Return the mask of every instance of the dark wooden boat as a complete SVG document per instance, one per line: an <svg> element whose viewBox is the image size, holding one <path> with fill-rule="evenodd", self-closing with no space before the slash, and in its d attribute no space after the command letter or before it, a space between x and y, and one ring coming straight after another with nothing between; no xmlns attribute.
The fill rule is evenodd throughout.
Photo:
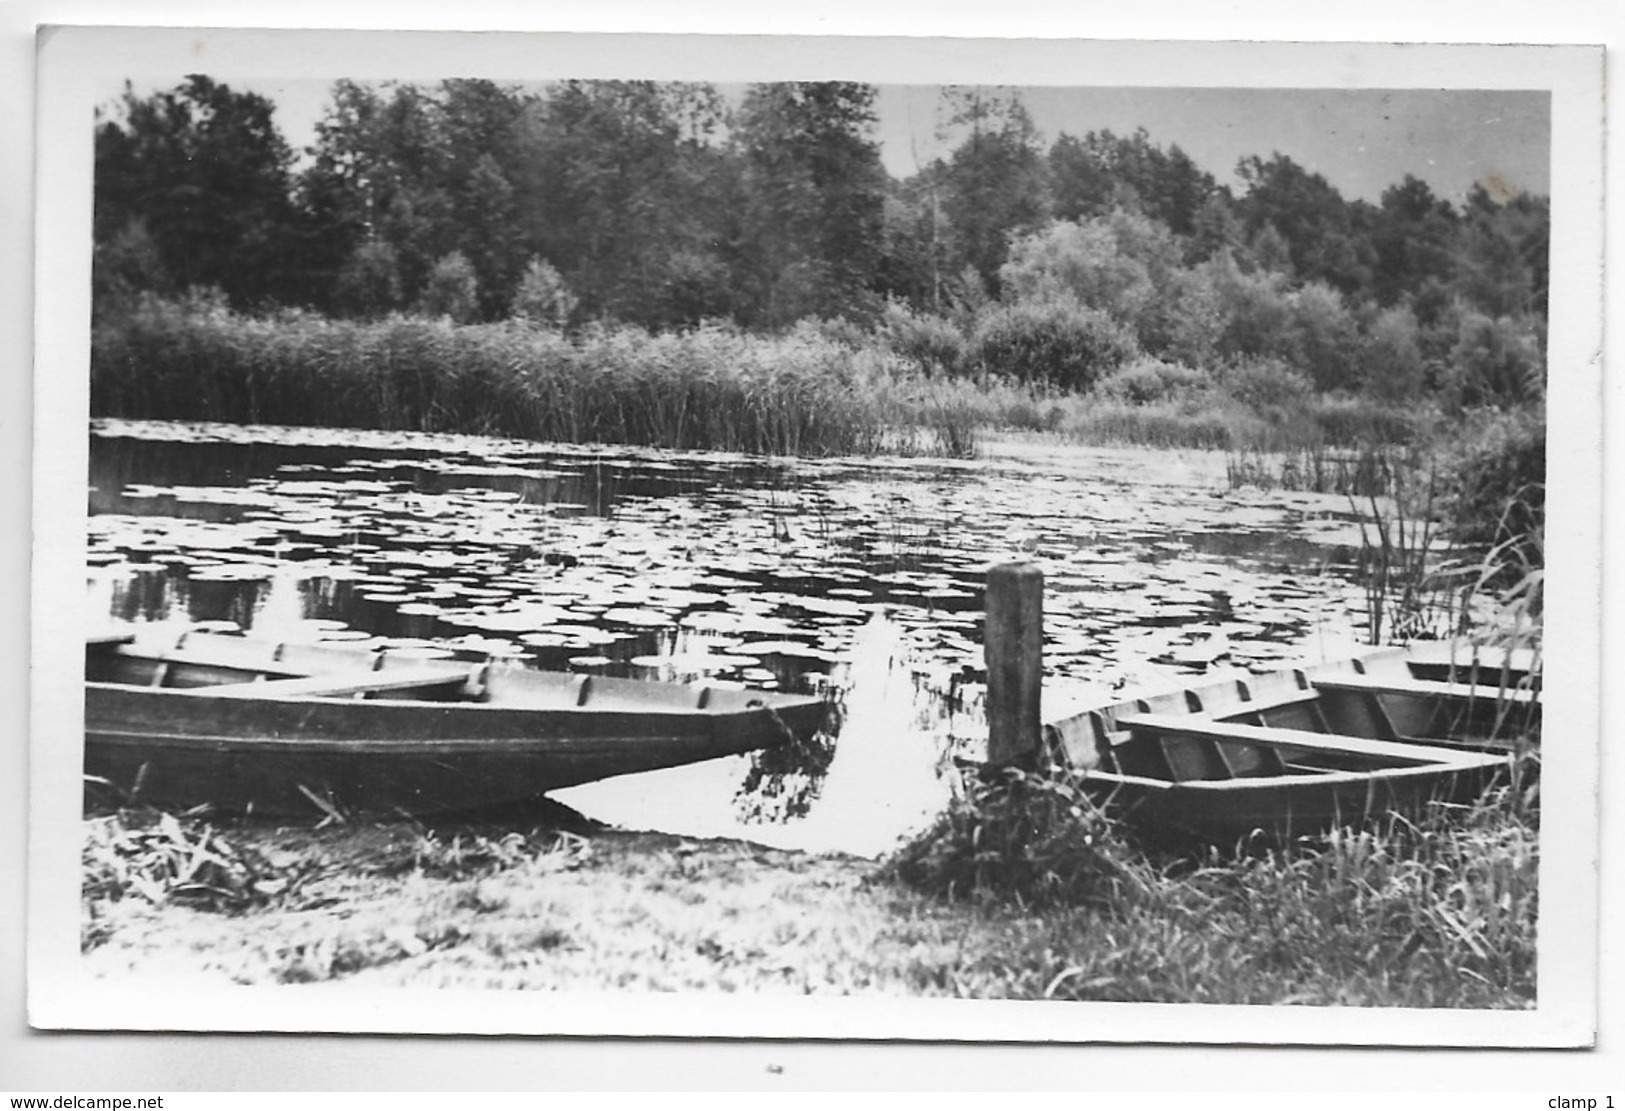
<svg viewBox="0 0 1625 1111"><path fill-rule="evenodd" d="M1400 741L1415 741L1506 753L1540 733L1541 715L1539 660L1527 650L1509 652L1448 642L1428 642L1407 648L1384 649L1364 656L1307 669L1297 681L1315 692L1320 714L1330 729L1344 734Z"/></svg>
<svg viewBox="0 0 1625 1111"><path fill-rule="evenodd" d="M1539 674L1532 657L1430 645L1412 650L1392 649L1337 663L1221 682L1091 709L1045 725L1046 744L1052 754L1084 772L1085 789L1116 813L1150 831L1230 845L1260 833L1275 840L1307 835L1395 813L1416 814L1431 800L1458 801L1474 797L1508 766L1512 749L1539 736Z"/></svg>
<svg viewBox="0 0 1625 1111"><path fill-rule="evenodd" d="M827 704L821 697L535 671L514 665L462 664L385 651L279 643L231 635L155 629L87 637L85 771L88 783L109 786L120 796L167 809L209 805L220 810L278 816L338 813L416 815L469 809L521 800L547 791L615 776L691 763L810 738L825 724Z"/></svg>

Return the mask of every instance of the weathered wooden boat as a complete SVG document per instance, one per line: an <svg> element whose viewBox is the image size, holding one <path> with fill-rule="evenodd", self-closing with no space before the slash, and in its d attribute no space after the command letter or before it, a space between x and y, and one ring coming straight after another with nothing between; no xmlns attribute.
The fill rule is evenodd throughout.
<svg viewBox="0 0 1625 1111"><path fill-rule="evenodd" d="M822 697L537 671L504 664L462 664L381 650L279 643L234 635L152 628L87 637L85 771L88 784L109 785L123 797L170 809L207 804L220 810L278 816L338 813L420 815L501 804L604 778L686 764L811 738L825 723L828 705Z"/></svg>
<svg viewBox="0 0 1625 1111"><path fill-rule="evenodd" d="M1396 813L1416 814L1432 800L1459 801L1474 797L1510 764L1511 750L1539 736L1539 672L1532 656L1431 644L1414 650L1392 649L1337 663L1231 680L1085 710L1044 726L1050 754L1083 771L1086 790L1120 816L1150 831L1230 845L1258 834L1285 840Z"/></svg>
<svg viewBox="0 0 1625 1111"><path fill-rule="evenodd" d="M1317 695L1304 704L1317 706L1327 728L1339 733L1399 741L1416 741L1505 753L1539 735L1542 718L1538 658L1528 650L1506 651L1451 642L1427 642L1406 648L1392 648L1307 669L1295 681Z"/></svg>

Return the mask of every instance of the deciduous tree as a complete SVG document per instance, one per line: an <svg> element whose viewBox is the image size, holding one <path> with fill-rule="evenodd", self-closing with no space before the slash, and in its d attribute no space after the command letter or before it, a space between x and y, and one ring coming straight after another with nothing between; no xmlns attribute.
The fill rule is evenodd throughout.
<svg viewBox="0 0 1625 1111"><path fill-rule="evenodd" d="M998 272L1013 236L1035 231L1049 216L1048 180L1038 132L1018 93L974 87L951 87L943 92L944 137L960 136L958 144L937 171L942 185L942 208L949 227L951 253L956 263L972 266L987 286L997 291Z"/></svg>
<svg viewBox="0 0 1625 1111"><path fill-rule="evenodd" d="M739 115L737 135L743 158L745 217L741 301L752 321L777 328L805 316L866 316L878 309L876 285L885 215L885 174L873 136L875 89L871 86L846 82L756 84L747 92Z"/></svg>
<svg viewBox="0 0 1625 1111"><path fill-rule="evenodd" d="M190 75L179 87L142 97L128 83L118 103L100 112L95 144L95 239L109 248L117 242L126 257L139 239L155 258L138 266L136 280L160 283L170 290L202 285L220 288L240 307L297 299L297 273L291 257L295 220L290 181L291 152L276 125L272 102L254 93L240 93L206 76Z"/></svg>

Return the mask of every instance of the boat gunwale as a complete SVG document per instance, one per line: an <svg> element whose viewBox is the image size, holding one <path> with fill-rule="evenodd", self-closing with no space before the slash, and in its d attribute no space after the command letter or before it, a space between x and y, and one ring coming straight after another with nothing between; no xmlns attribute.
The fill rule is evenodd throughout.
<svg viewBox="0 0 1625 1111"><path fill-rule="evenodd" d="M218 669L241 673L243 678L188 686L150 686L142 682L86 679L86 690L150 691L192 699L217 698L236 702L318 706L360 704L372 707L409 706L510 713L596 714L635 713L644 716L729 718L771 710L777 712L830 703L825 693L802 694L718 682L647 679L537 669L515 662L417 658L391 654L388 648L363 648L317 643L308 644L188 630L173 638L155 631L132 633L129 638L94 640L88 650L105 659ZM358 698L354 692L278 694L275 683L317 681L329 673L316 665L330 661L334 672L393 674L392 679L446 685L462 680L473 690L499 688L494 697L428 698L368 696ZM210 658L208 645L256 644L266 650L261 658L247 660ZM575 702L527 705L524 684L536 693L561 694ZM298 671L280 669L290 648L304 658ZM643 697L653 690L674 695L668 705ZM499 690L507 679L519 688L511 693ZM578 701L585 687L593 692L585 702Z"/></svg>
<svg viewBox="0 0 1625 1111"><path fill-rule="evenodd" d="M109 728L92 730L95 745L116 746L152 745L179 751L262 751L270 753L354 754L360 756L405 755L433 755L443 747L446 755L487 754L498 758L529 754L547 758L576 749L585 751L622 746L639 747L651 744L648 735L626 734L546 737L494 737L490 736L356 739L351 737L263 736L243 737L239 735L141 732ZM714 741L716 735L707 729L662 735L661 742L668 744Z"/></svg>
<svg viewBox="0 0 1625 1111"><path fill-rule="evenodd" d="M1181 735L1219 742L1227 741L1280 751L1301 748L1312 751L1380 760L1406 761L1392 766L1405 767L1477 763L1475 750L1427 743L1360 738L1338 733L1256 726L1238 722L1219 721L1200 715L1187 716L1144 714L1124 716L1118 723L1129 730L1144 729L1152 735ZM1236 778L1273 778L1241 776Z"/></svg>
<svg viewBox="0 0 1625 1111"><path fill-rule="evenodd" d="M828 701L824 695L807 695L742 688L710 688L730 693L751 694L751 703L741 706L665 706L627 702L560 706L532 705L498 700L482 701L458 699L356 698L351 695L267 696L257 700L281 705L396 707L519 714L549 714L572 715L626 713L642 716L717 717L819 705ZM115 682L85 681L86 691L109 691L197 700L217 699L238 704L252 704L256 699L242 693L222 693L218 686L150 687ZM680 684L659 684L693 690L697 696L705 687L690 687Z"/></svg>
<svg viewBox="0 0 1625 1111"><path fill-rule="evenodd" d="M1317 787L1395 782L1410 779L1430 779L1489 769L1508 763L1505 757L1485 756L1477 761L1443 762L1355 771L1344 769L1330 769L1318 773L1265 776L1241 776L1224 779L1171 780L1092 768L1082 773L1084 780L1138 786L1160 791L1187 790L1205 794L1240 793L1245 791L1274 792L1295 784Z"/></svg>

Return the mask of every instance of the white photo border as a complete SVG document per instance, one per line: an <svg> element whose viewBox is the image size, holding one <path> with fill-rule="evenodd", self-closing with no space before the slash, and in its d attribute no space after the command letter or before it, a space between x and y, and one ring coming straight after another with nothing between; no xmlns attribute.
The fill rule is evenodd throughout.
<svg viewBox="0 0 1625 1111"><path fill-rule="evenodd" d="M28 1014L36 1028L74 1030L257 1031L1027 1042L1559 1047L1590 1044L1596 1021L1602 532L1602 50L1591 47L697 36L167 28L59 27L42 32L38 57L34 532L28 974ZM847 79L880 83L1318 88L1548 89L1552 106L1552 198L1548 495L1549 581L1543 802L1538 1004L1528 1012L845 999L808 1001L698 995L628 997L622 993L550 993L544 1008L532 993L296 986L223 988L171 980L93 981L82 974L78 948L82 651L75 615L83 609L87 451L92 112L125 77L175 82L193 71L224 80L298 78L429 81L462 75L514 80L627 77L719 81Z"/></svg>

